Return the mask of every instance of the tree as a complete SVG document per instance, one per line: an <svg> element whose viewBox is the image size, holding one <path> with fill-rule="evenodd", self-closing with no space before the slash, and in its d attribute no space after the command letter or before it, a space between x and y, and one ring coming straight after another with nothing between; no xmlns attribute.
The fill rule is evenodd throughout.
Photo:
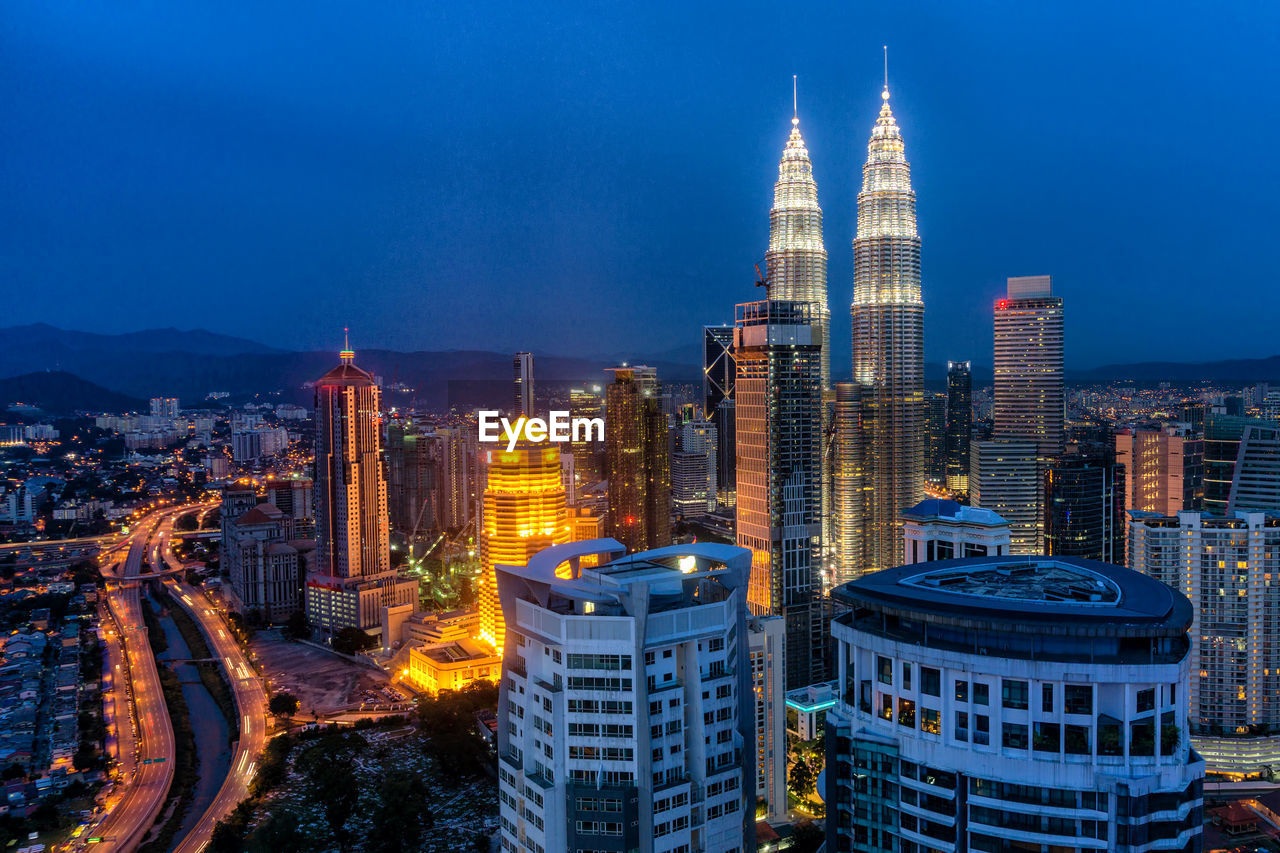
<svg viewBox="0 0 1280 853"><path fill-rule="evenodd" d="M374 813L369 838L369 850L373 853L398 853L403 850L419 849L425 832L433 826L434 819L427 805L428 789L423 779L417 774L404 769L392 769L386 773L379 787L378 806Z"/></svg>
<svg viewBox="0 0 1280 853"><path fill-rule="evenodd" d="M815 777L809 765L802 760L793 765L788 775L788 784L793 794L802 799L806 798L815 791Z"/></svg>
<svg viewBox="0 0 1280 853"><path fill-rule="evenodd" d="M292 716L298 711L299 705L299 700L293 694L286 692L279 692L272 696L269 701L269 710L274 716L282 718Z"/></svg>
<svg viewBox="0 0 1280 853"><path fill-rule="evenodd" d="M304 778L308 794L313 801L321 805L331 833L342 850L346 849L350 834L346 825L359 800L360 790L354 768L354 756L368 745L363 737L353 732L335 731L327 733L315 744L300 755L295 765Z"/></svg>
<svg viewBox="0 0 1280 853"><path fill-rule="evenodd" d="M489 682L473 682L461 691L443 691L420 702L418 709L421 731L425 734L424 751L433 758L446 774L468 779L482 772L490 759L488 748L475 731L475 711L482 709L497 710L497 687Z"/></svg>
<svg viewBox="0 0 1280 853"><path fill-rule="evenodd" d="M812 853L820 848L825 839L823 831L811 821L806 821L795 825L792 837L793 841L792 850L798 853Z"/></svg>
<svg viewBox="0 0 1280 853"><path fill-rule="evenodd" d="M307 638L311 632L310 626L305 615L302 611L294 611L289 617L284 627L284 633L287 638L294 640L299 640Z"/></svg>
<svg viewBox="0 0 1280 853"><path fill-rule="evenodd" d="M174 523L173 528L176 531L194 531L198 529L198 522L195 512L180 516Z"/></svg>
<svg viewBox="0 0 1280 853"><path fill-rule="evenodd" d="M332 640L332 647L341 654L354 655L372 645L374 641L368 634L358 628L352 627L344 627L335 634Z"/></svg>
<svg viewBox="0 0 1280 853"><path fill-rule="evenodd" d="M291 809L282 809L272 812L253 832L249 840L248 849L251 853L300 853L313 848L302 831L298 817Z"/></svg>

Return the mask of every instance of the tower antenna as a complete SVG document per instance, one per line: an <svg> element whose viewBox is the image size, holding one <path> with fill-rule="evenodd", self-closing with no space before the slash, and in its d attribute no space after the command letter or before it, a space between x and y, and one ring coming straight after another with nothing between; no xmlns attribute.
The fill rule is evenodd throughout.
<svg viewBox="0 0 1280 853"><path fill-rule="evenodd" d="M798 109L797 86L797 75L793 75L793 117L798 119Z"/></svg>
<svg viewBox="0 0 1280 853"><path fill-rule="evenodd" d="M884 91L887 92L889 87L888 86L887 57L887 45L883 45L884 61Z"/></svg>

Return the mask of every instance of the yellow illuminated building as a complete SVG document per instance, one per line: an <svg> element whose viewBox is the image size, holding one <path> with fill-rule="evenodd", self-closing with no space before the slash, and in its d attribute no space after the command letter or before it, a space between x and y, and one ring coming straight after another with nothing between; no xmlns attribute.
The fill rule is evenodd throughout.
<svg viewBox="0 0 1280 853"><path fill-rule="evenodd" d="M520 443L512 452L496 449L486 451L487 485L483 495L483 520L480 537L482 573L478 594L480 615L479 637L501 653L504 640L504 622L497 591L495 565L525 566L530 556L552 545L569 543L572 539L572 531L566 508L566 498L561 477L560 449L555 444Z"/></svg>

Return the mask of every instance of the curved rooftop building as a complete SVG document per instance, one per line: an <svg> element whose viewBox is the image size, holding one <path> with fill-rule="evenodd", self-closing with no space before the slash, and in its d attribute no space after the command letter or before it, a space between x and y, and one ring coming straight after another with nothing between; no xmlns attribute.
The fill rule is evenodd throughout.
<svg viewBox="0 0 1280 853"><path fill-rule="evenodd" d="M999 556L925 562L886 570L836 588L832 596L849 609L833 622L841 700L826 716L828 850L970 851L1051 850L1201 850L1203 760L1190 746L1187 734L1191 605L1183 595L1144 575L1117 566L1082 559Z"/></svg>

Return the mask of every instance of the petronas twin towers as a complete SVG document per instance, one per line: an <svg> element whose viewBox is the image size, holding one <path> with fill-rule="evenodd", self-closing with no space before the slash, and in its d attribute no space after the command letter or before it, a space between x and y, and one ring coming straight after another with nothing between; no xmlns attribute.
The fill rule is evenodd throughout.
<svg viewBox="0 0 1280 853"><path fill-rule="evenodd" d="M872 130L858 200L857 232L853 242L852 357L853 382L832 388L826 251L812 163L795 117L781 160L772 209L766 280L769 299L808 303L814 341L821 343L821 371L823 394L823 536L828 583L839 583L902 563L901 511L924 497L923 398L923 306L920 277L920 240L916 228L915 199L901 133L892 113L886 84L879 116Z"/></svg>

